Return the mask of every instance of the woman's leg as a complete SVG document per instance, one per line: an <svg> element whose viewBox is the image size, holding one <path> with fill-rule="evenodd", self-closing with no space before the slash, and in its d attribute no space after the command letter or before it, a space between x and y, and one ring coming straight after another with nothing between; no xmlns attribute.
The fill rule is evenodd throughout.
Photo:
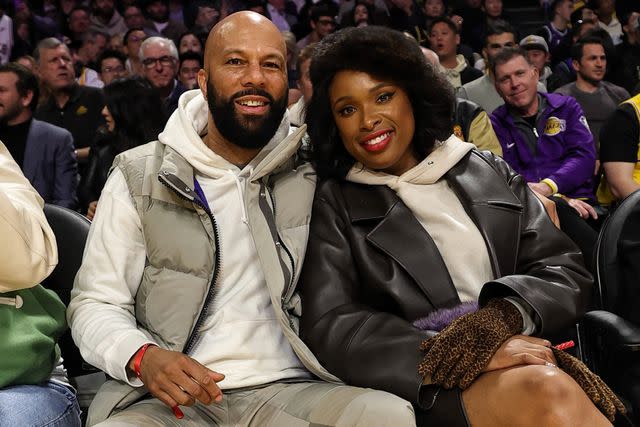
<svg viewBox="0 0 640 427"><path fill-rule="evenodd" d="M541 365L527 365L485 373L478 377L468 389L463 392L462 396L467 416L473 427L492 426L607 426L611 425L604 415L595 406L576 382L560 369Z"/></svg>

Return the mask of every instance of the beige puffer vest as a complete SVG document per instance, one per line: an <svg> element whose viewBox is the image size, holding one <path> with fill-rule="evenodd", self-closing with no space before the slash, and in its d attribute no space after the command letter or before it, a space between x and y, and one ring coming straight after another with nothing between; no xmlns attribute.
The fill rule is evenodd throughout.
<svg viewBox="0 0 640 427"><path fill-rule="evenodd" d="M215 221L194 191L194 169L183 157L170 147L158 142L152 142L119 155L112 166L122 171L141 221L147 256L144 272L135 300L136 318L142 328L148 331L162 347L188 354L200 321L206 317L209 303L214 296L218 259L215 255L218 238ZM308 164L295 165L294 157L270 173L248 182L244 195L248 218L275 312L284 333L297 355L308 370L325 381L339 382L338 378L327 372L297 335L301 304L295 287L304 259L316 175ZM135 388L123 382L110 379L101 387L90 408L87 426L104 420L115 410L122 410L147 394L145 387ZM300 140L305 131L304 127L286 137ZM295 153L296 144L290 147Z"/></svg>

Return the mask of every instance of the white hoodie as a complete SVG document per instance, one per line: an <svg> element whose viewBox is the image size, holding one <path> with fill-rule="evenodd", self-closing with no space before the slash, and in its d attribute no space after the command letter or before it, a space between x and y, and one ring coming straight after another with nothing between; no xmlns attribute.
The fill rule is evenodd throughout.
<svg viewBox="0 0 640 427"><path fill-rule="evenodd" d="M227 376L219 385L223 389L254 386L289 378L308 378L309 374L296 356L277 322L249 226L243 201L246 182L256 175L265 175L280 165L277 154L283 147L279 144L291 131L286 115L272 139L262 151L242 170L211 151L200 138L206 132L208 112L206 102L199 90L184 92L180 99L178 107L159 136L161 142L173 148L191 164L218 226L220 246L217 253L221 258L216 297L198 336L198 340L190 356L209 368ZM145 247L140 223L121 171L115 170L108 179L98 204L82 266L79 271L69 312L74 338L88 361L114 377L135 386L141 385L140 380L128 378L125 369L127 362L142 344L153 341L136 327L133 306L145 263ZM101 324L93 329L91 324Z"/></svg>

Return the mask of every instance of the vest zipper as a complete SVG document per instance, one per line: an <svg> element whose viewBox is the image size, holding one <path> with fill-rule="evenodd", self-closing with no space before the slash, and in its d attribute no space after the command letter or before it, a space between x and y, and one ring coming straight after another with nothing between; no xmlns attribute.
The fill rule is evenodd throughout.
<svg viewBox="0 0 640 427"><path fill-rule="evenodd" d="M276 231L279 245L284 249L290 261L292 269L291 274L291 278L288 284L283 293L282 298L282 303L284 309L285 300L289 297L289 293L292 289L295 281L295 266L294 259L292 255L287 247L282 240L279 233L276 228ZM267 187L265 189L269 196L273 207L274 223L275 221L276 209L276 205L275 200L271 192Z"/></svg>
<svg viewBox="0 0 640 427"><path fill-rule="evenodd" d="M158 177L160 182L182 199L188 201L197 205L205 211L209 217L213 226L216 255L215 255L213 276L205 300L203 307L189 336L182 352L185 354L189 354L195 345L197 333L207 316L211 303L215 296L215 287L220 265L220 251L219 236L217 224L208 206L195 196L190 194L195 192L180 180L169 172L163 171ZM179 189L175 184L170 182L167 178L173 178L183 186Z"/></svg>

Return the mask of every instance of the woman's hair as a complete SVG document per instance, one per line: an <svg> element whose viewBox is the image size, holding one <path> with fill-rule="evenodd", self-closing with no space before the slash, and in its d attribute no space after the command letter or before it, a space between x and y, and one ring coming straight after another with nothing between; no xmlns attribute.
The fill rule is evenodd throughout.
<svg viewBox="0 0 640 427"><path fill-rule="evenodd" d="M115 123L114 136L114 147L118 153L157 139L158 135L163 129L166 121L161 99L157 92L146 79L139 77L133 77L115 80L104 88L105 103Z"/></svg>
<svg viewBox="0 0 640 427"><path fill-rule="evenodd" d="M444 140L451 135L454 100L453 89L445 77L428 64L415 40L397 31L382 27L370 26L361 28L347 28L324 38L317 46L311 61L310 74L313 87L313 95L308 106L306 116L308 131L313 148L314 165L320 178L344 178L356 160L347 152L339 135L330 104L329 89L334 77L339 71L348 70L363 72L381 80L390 81L402 88L408 96L412 106L415 123L415 130L412 142L412 147L418 159L422 160L431 152L436 140Z"/></svg>

